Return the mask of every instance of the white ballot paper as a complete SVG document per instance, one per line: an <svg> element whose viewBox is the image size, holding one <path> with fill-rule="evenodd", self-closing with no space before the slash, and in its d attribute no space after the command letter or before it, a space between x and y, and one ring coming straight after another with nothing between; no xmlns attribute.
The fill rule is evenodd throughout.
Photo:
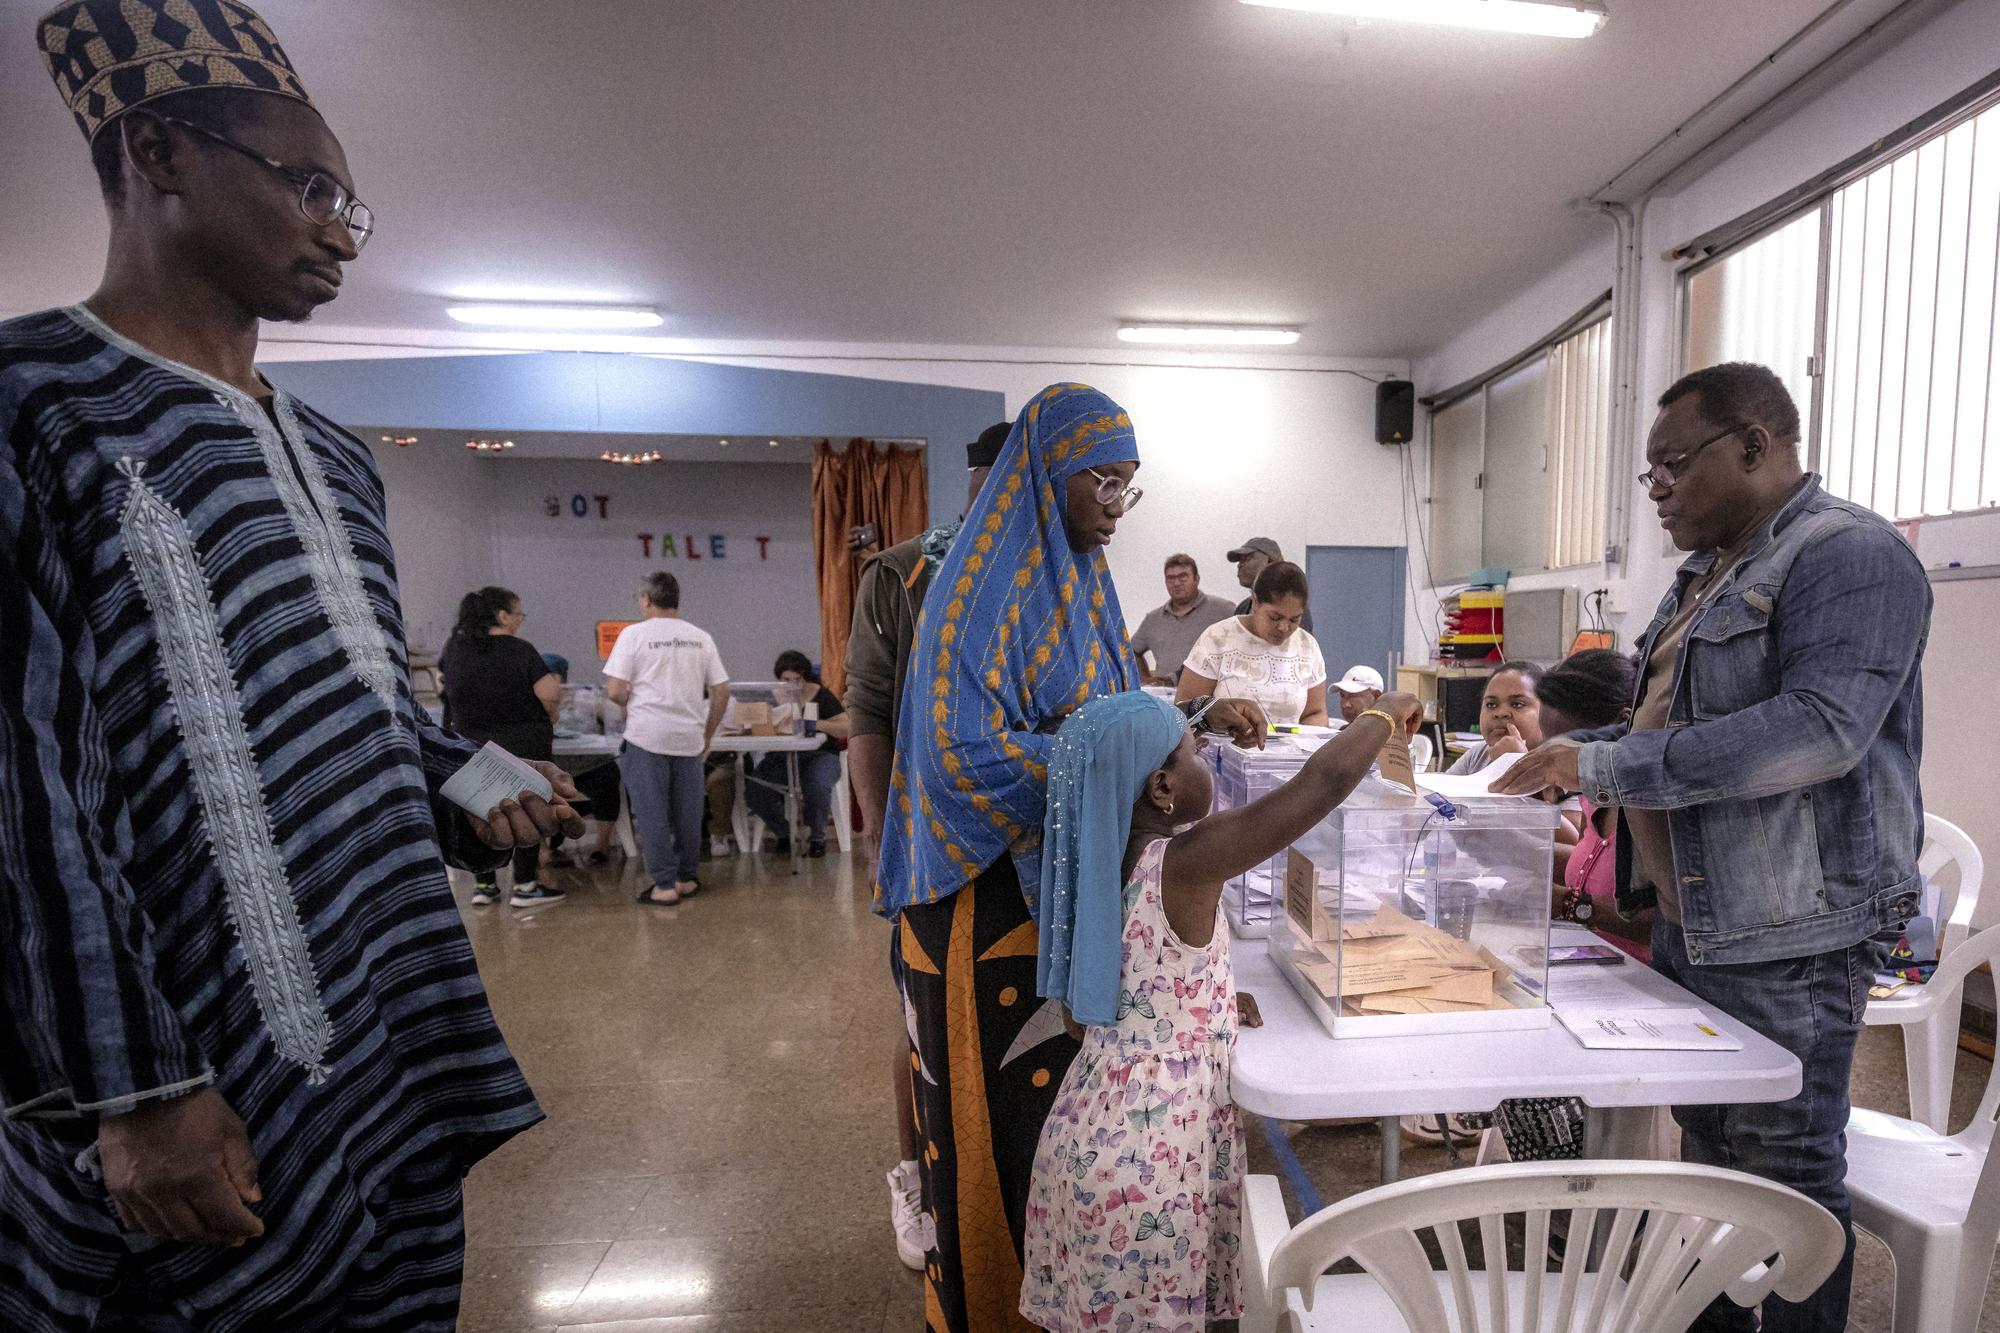
<svg viewBox="0 0 2000 1333"><path fill-rule="evenodd" d="M1682 1050L1741 1051L1742 1042L1715 1026L1701 1010L1693 1008L1652 1008L1619 1012L1577 1012L1556 1008L1557 1017L1586 1048L1620 1050Z"/></svg>
<svg viewBox="0 0 2000 1333"><path fill-rule="evenodd" d="M503 801L516 798L524 791L531 792L545 800L552 800L554 793L551 784L530 765L489 741L460 769L443 784L440 794L480 820Z"/></svg>
<svg viewBox="0 0 2000 1333"><path fill-rule="evenodd" d="M1423 788L1449 799L1490 796L1490 786L1524 756L1518 753L1508 753L1498 757L1481 769L1469 774L1431 773L1417 774L1417 781Z"/></svg>

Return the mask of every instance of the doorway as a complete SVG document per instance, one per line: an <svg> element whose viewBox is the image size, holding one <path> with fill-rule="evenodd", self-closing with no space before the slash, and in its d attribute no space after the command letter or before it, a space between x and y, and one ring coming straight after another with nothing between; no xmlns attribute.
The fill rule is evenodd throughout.
<svg viewBox="0 0 2000 1333"><path fill-rule="evenodd" d="M1374 667L1392 687L1404 647L1406 547L1312 546L1307 549L1306 567L1315 628L1331 683L1356 664Z"/></svg>

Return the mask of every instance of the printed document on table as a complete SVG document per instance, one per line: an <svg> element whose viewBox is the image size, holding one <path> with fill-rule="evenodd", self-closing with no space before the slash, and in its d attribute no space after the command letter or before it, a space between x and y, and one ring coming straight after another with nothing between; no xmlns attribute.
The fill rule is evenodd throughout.
<svg viewBox="0 0 2000 1333"><path fill-rule="evenodd" d="M1582 1014L1672 1007L1670 1002L1656 997L1627 979L1628 973L1638 970L1643 965L1628 961L1614 965L1594 964L1556 964L1548 969L1547 992L1550 1005L1560 1014L1565 1011Z"/></svg>
<svg viewBox="0 0 2000 1333"><path fill-rule="evenodd" d="M1702 1010L1691 1008L1655 1008L1617 1012L1584 1013L1557 1009L1557 1017L1585 1048L1617 1050L1686 1050L1726 1052L1742 1050L1742 1042L1716 1026Z"/></svg>
<svg viewBox="0 0 2000 1333"><path fill-rule="evenodd" d="M440 789L441 795L481 820L502 801L517 798L524 791L533 793L546 801L554 796L552 785L529 765L492 742L487 742L470 760L447 780Z"/></svg>

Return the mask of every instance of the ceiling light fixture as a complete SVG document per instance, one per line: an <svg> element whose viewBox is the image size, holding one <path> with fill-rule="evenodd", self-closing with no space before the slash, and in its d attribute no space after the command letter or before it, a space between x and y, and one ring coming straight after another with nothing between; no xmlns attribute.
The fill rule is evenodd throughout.
<svg viewBox="0 0 2000 1333"><path fill-rule="evenodd" d="M620 452L608 450L600 453L600 459L605 462L622 465L643 465L661 461L663 456L657 448L643 453Z"/></svg>
<svg viewBox="0 0 2000 1333"><path fill-rule="evenodd" d="M1296 343L1301 336L1299 329L1282 327L1129 324L1120 326L1117 335L1121 341L1132 343L1195 345L1288 345Z"/></svg>
<svg viewBox="0 0 2000 1333"><path fill-rule="evenodd" d="M1600 0L1242 0L1246 4L1315 12L1369 20L1402 21L1529 35L1576 39L1591 37L1602 25L1607 16Z"/></svg>
<svg viewBox="0 0 2000 1333"><path fill-rule="evenodd" d="M625 330L657 327L663 323L663 317L652 307L507 303L456 304L447 308L447 314L457 322L481 326L570 330Z"/></svg>
<svg viewBox="0 0 2000 1333"><path fill-rule="evenodd" d="M514 443L511 439L505 440L473 438L465 441L465 447L476 452L487 453L496 453L514 448Z"/></svg>

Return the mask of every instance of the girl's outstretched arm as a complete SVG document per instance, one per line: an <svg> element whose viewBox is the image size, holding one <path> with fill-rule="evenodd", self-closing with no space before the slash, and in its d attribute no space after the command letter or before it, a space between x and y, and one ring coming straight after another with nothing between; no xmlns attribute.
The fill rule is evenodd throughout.
<svg viewBox="0 0 2000 1333"><path fill-rule="evenodd" d="M1297 776L1276 790L1244 806L1209 816L1168 843L1162 867L1162 891L1173 917L1196 921L1210 918L1223 881L1265 861L1297 840L1344 800L1365 775L1393 731L1381 714L1402 718L1406 728L1421 716L1419 703L1406 693L1383 695L1375 708L1343 729L1309 758ZM1187 911L1175 911L1177 898L1184 900Z"/></svg>

